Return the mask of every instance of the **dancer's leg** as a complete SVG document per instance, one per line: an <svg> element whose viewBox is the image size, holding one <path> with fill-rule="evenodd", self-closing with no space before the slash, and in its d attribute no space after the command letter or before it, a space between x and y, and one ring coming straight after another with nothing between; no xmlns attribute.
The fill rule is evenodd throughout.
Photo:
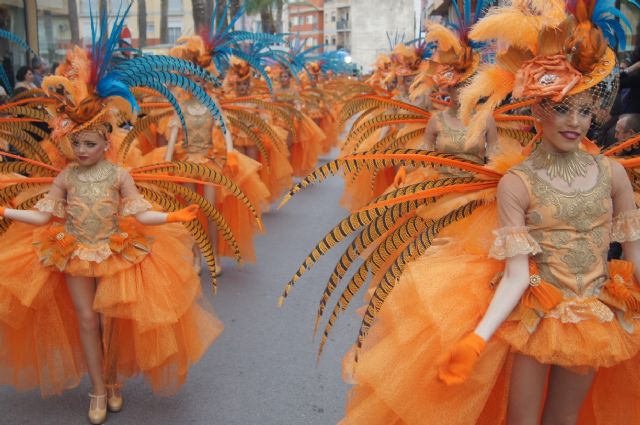
<svg viewBox="0 0 640 425"><path fill-rule="evenodd" d="M581 406L592 384L595 373L593 370L585 374L579 374L557 366L552 366L549 382L549 389L543 416L542 425L575 425L577 422Z"/></svg>
<svg viewBox="0 0 640 425"><path fill-rule="evenodd" d="M548 374L549 366L540 363L528 356L517 354L514 359L509 391L508 414L508 425L539 425L539 418L541 410L543 394Z"/></svg>

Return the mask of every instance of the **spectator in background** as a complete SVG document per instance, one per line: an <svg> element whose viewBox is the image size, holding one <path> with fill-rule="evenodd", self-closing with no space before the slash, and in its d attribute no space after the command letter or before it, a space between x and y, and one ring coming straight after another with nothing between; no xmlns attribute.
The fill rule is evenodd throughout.
<svg viewBox="0 0 640 425"><path fill-rule="evenodd" d="M14 89L14 95L20 94L22 92L38 88L34 83L34 74L31 68L27 66L23 66L18 69L16 76L16 83Z"/></svg>
<svg viewBox="0 0 640 425"><path fill-rule="evenodd" d="M630 61L631 65L629 66L620 73L620 84L622 113L640 113L640 46L634 53Z"/></svg>
<svg viewBox="0 0 640 425"><path fill-rule="evenodd" d="M50 69L50 75L55 75L57 68L59 65L59 63L57 62L53 62Z"/></svg>
<svg viewBox="0 0 640 425"><path fill-rule="evenodd" d="M39 56L35 56L32 61L32 71L34 75L34 83L37 87L41 87L43 78L47 75L47 65L45 61Z"/></svg>
<svg viewBox="0 0 640 425"><path fill-rule="evenodd" d="M633 113L629 114L624 114L619 117L615 127L615 137L618 142L631 138L631 137L640 133L640 113Z"/></svg>
<svg viewBox="0 0 640 425"><path fill-rule="evenodd" d="M6 103L9 97L6 91L2 85L0 83L0 105Z"/></svg>

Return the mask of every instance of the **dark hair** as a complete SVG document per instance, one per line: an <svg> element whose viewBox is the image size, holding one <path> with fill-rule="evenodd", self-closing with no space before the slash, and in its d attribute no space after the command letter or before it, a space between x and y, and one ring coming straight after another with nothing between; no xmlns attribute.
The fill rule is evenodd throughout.
<svg viewBox="0 0 640 425"><path fill-rule="evenodd" d="M16 80L20 82L25 81L26 75L29 71L33 71L32 70L30 67L26 66L23 66L19 68L16 74Z"/></svg>
<svg viewBox="0 0 640 425"><path fill-rule="evenodd" d="M625 130L630 131L634 134L640 133L640 113L630 113L628 114L624 114L619 117L619 121L624 119L624 124Z"/></svg>
<svg viewBox="0 0 640 425"><path fill-rule="evenodd" d="M38 56L35 56L32 60L31 64L34 69L38 68L39 67L43 64L42 58Z"/></svg>
<svg viewBox="0 0 640 425"><path fill-rule="evenodd" d="M50 70L51 74L55 74L55 73L57 69L60 64L58 62L54 62L51 66Z"/></svg>

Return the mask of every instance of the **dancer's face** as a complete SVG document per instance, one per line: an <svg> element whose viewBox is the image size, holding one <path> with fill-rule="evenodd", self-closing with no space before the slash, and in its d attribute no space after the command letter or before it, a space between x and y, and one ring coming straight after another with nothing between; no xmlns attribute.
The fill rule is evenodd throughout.
<svg viewBox="0 0 640 425"><path fill-rule="evenodd" d="M540 104L533 107L533 113L542 129L543 141L548 149L560 152L568 152L577 150L581 141L585 138L590 127L594 114L594 99L589 93L585 92L567 98L559 103L548 102L544 101Z"/></svg>
<svg viewBox="0 0 640 425"><path fill-rule="evenodd" d="M250 85L250 81L249 78L236 82L236 95L240 97L241 96L247 96L249 93Z"/></svg>
<svg viewBox="0 0 640 425"><path fill-rule="evenodd" d="M74 137L71 143L76 160L80 165L89 166L95 164L104 158L104 155L109 146L107 141L98 131L84 131Z"/></svg>
<svg viewBox="0 0 640 425"><path fill-rule="evenodd" d="M290 81L290 77L288 72L284 71L282 71L279 75L279 81L282 87L287 88L285 87L289 87Z"/></svg>

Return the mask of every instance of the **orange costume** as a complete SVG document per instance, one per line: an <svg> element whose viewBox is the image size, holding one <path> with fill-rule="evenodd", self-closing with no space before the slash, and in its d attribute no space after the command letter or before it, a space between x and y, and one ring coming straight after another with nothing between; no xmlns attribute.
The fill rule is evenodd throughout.
<svg viewBox="0 0 640 425"><path fill-rule="evenodd" d="M479 208L467 219L444 230L440 235L451 243L438 247L407 266L390 297L380 311L359 355L354 374L357 384L352 391L343 423L462 424L504 424L513 353L529 354L541 363L561 365L577 371L598 370L590 395L582 410L580 424L635 423L640 417L634 401L640 394L640 389L629 385L640 375L640 316L612 293L635 290L630 299L640 300L629 263L612 263L607 270L606 257L611 234L616 241L638 240L640 212L621 213L612 221L611 203L612 183L610 160L597 156L598 177L593 186L570 193L560 191L538 176L528 160L510 171L522 179L524 190L508 190L511 196L499 199L501 211L528 203L525 226L510 222L510 213L500 214L500 228L495 203ZM469 378L462 384L449 387L438 379L436 366L455 343L472 330L488 306L505 257L528 253L534 257L531 285L542 284L548 293L538 299L532 289L488 344ZM395 365L392 374L379 365ZM353 362L347 361L348 373L352 372Z"/></svg>
<svg viewBox="0 0 640 425"><path fill-rule="evenodd" d="M192 261L191 242L179 225L166 225L158 229L142 226L128 216L147 210L152 206L140 196L131 177L125 170L106 161L102 161L90 167L68 166L56 178L48 194L36 204L36 209L50 213L58 219L47 226L37 227L16 223L3 235L3 245L12 247L0 252L0 339L3 349L0 355L0 382L24 390L39 387L43 395L55 394L79 384L85 369L74 308L65 284L65 275L96 277L99 281L93 307L104 317L103 341L107 376L127 378L142 373L156 392L167 394L174 393L185 380L189 367L195 363L224 328L200 294L200 280L190 265Z"/></svg>

